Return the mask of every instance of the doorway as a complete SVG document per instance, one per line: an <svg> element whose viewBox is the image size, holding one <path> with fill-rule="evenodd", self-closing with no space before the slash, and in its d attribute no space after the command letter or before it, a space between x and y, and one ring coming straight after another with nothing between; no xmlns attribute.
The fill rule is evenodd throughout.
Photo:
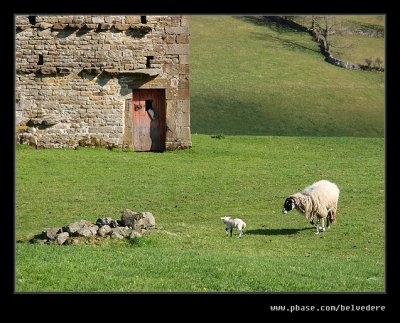
<svg viewBox="0 0 400 323"><path fill-rule="evenodd" d="M132 104L130 108L131 109L132 139L134 151L165 151L166 128L165 113L166 108L165 97L165 89L138 89L133 91Z"/></svg>

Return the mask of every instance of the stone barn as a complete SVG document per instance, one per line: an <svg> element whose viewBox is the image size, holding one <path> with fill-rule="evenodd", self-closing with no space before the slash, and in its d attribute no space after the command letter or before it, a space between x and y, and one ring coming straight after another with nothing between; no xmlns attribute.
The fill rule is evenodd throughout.
<svg viewBox="0 0 400 323"><path fill-rule="evenodd" d="M30 136L36 140L37 146L49 148L85 146L97 146L131 148L135 151L160 151L191 147L189 77L189 30L187 16L105 16L101 15L81 16L54 15L50 16L28 16L16 15L15 61L16 135L19 142Z"/></svg>

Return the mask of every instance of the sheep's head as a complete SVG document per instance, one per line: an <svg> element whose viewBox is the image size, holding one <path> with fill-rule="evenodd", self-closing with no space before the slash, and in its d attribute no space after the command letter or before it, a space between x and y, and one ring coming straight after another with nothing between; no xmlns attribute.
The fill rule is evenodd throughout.
<svg viewBox="0 0 400 323"><path fill-rule="evenodd" d="M231 217L227 216L223 216L225 217L221 217L221 219L225 224L226 222L227 221L231 220Z"/></svg>
<svg viewBox="0 0 400 323"><path fill-rule="evenodd" d="M285 201L283 207L282 212L286 214L287 213L295 208L295 202L294 198L290 197L288 197Z"/></svg>

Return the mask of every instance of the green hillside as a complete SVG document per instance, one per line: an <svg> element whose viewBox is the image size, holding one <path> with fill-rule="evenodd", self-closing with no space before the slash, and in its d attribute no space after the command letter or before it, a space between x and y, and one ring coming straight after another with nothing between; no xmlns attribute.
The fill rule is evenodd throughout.
<svg viewBox="0 0 400 323"><path fill-rule="evenodd" d="M316 44L307 33L282 28L265 23L252 17L210 16L191 16L190 21L191 125L193 133L212 134L220 133L232 135L269 135L382 137L384 133L384 73L361 71L351 71L336 67L325 62Z"/></svg>

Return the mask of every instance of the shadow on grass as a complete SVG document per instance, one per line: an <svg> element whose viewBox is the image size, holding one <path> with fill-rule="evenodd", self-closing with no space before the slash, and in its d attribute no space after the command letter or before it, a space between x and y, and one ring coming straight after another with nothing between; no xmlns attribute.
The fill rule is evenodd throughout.
<svg viewBox="0 0 400 323"><path fill-rule="evenodd" d="M301 231L306 230L310 230L315 229L312 227L304 227L306 228L296 229L261 229L247 230L246 229L245 234L264 235L291 235L296 234Z"/></svg>
<svg viewBox="0 0 400 323"><path fill-rule="evenodd" d="M306 50L317 53L320 51L319 50L309 47L302 45L293 41L282 39L278 37L271 35L266 35L262 34L264 35L256 35L255 37L260 40L264 40L267 38L273 39L275 41L279 42L284 46L291 49L298 48L296 49Z"/></svg>
<svg viewBox="0 0 400 323"><path fill-rule="evenodd" d="M237 16L234 18L260 26L268 26L273 30L279 33L290 32L296 31L307 32L307 28L294 22L290 20L284 19L279 16Z"/></svg>
<svg viewBox="0 0 400 323"><path fill-rule="evenodd" d="M276 32L280 34L287 32L301 32L308 33L307 28L289 20L282 19L278 16L240 16L235 18L243 21L257 25L265 26ZM310 51L314 52L319 53L319 49L312 47L308 47L294 41L289 40L280 38L280 36L276 36L263 34L254 36L258 39L263 40L267 38L273 39L273 40L281 43L282 45L291 49L296 48Z"/></svg>
<svg viewBox="0 0 400 323"><path fill-rule="evenodd" d="M222 134L226 136L235 135L264 136L341 137L383 137L380 121L372 120L367 123L355 122L350 119L340 123L339 113L332 110L324 114L316 114L313 107L300 107L296 110L281 104L284 100L289 101L283 96L288 94L283 92L275 93L267 89L276 99L271 100L266 96L259 94L262 99L258 99L257 95L237 95L234 90L228 91L229 97L225 94L208 92L206 96L201 92L191 94L191 129L192 133L211 135ZM244 106L249 113L243 113ZM289 100L291 104L296 104L294 100Z"/></svg>

